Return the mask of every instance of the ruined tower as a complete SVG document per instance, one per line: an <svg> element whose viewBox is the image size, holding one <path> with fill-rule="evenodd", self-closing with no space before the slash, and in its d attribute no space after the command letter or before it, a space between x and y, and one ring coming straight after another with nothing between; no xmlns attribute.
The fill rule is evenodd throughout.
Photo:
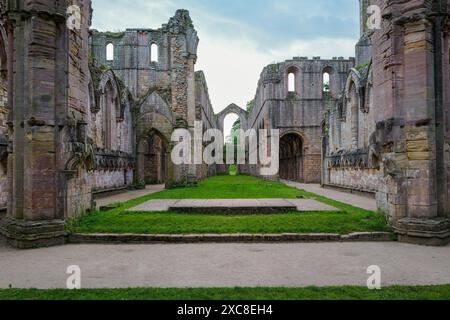
<svg viewBox="0 0 450 320"><path fill-rule="evenodd" d="M118 33L91 31L91 55L102 64L110 68L132 94L135 101L136 118L137 172L135 179L139 182L145 180L146 172L149 168L144 168L143 153L145 141L156 132L165 142L167 154L165 158L170 158L171 140L171 135L174 130L181 128L193 131L196 111L195 66L197 58L197 48L199 40L192 21L187 10L178 10L168 23L157 29L129 29ZM191 179L195 180L196 172L195 166L188 165L174 166L171 161L167 161L166 176L165 183L169 186L185 185ZM106 55L108 46L114 47L114 55L109 60Z"/></svg>
<svg viewBox="0 0 450 320"><path fill-rule="evenodd" d="M371 37L370 37L374 30L369 29L369 24L376 22L372 16L376 13L375 10L371 9L371 5L373 4L373 0L359 0L360 6L360 38L356 46L356 66L363 65L369 63L372 57L372 46ZM368 20L372 19L372 21Z"/></svg>

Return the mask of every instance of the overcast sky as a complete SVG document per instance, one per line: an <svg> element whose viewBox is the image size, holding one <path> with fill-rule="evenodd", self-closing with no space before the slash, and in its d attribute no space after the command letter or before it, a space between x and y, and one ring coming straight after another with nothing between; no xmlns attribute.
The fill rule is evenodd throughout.
<svg viewBox="0 0 450 320"><path fill-rule="evenodd" d="M321 56L326 59L335 56L354 57L354 48L359 32L358 0L168 0L93 0L94 13L93 27L102 31L121 31L127 28L150 28L157 29L173 15L177 9L185 9L189 10L200 39L196 70L204 70L206 77L213 106L216 112L223 110L231 102L245 108L246 101L253 100L261 71L267 65L274 62L280 62L296 56Z"/></svg>

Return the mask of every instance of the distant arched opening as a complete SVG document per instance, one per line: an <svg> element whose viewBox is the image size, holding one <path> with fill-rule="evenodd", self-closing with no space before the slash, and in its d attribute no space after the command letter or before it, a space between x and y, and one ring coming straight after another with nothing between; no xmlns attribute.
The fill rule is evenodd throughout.
<svg viewBox="0 0 450 320"><path fill-rule="evenodd" d="M114 59L114 45L112 43L108 43L110 44L107 44L106 49L106 60L109 61L113 61Z"/></svg>
<svg viewBox="0 0 450 320"><path fill-rule="evenodd" d="M332 80L332 76L334 72L333 68L329 66L323 69L322 76L322 92L323 98L327 98L330 99L334 97L335 91L336 88L333 88Z"/></svg>
<svg viewBox="0 0 450 320"><path fill-rule="evenodd" d="M323 92L325 93L329 93L331 92L330 85L330 74L328 72L324 72L323 77Z"/></svg>
<svg viewBox="0 0 450 320"><path fill-rule="evenodd" d="M280 140L280 169L279 174L281 179L292 181L300 182L304 182L303 169L304 162L303 147L303 140L298 134L290 133L283 136Z"/></svg>
<svg viewBox="0 0 450 320"><path fill-rule="evenodd" d="M240 142L240 130L242 127L241 118L235 113L230 113L225 117L224 122L224 140L227 146L227 153L229 148L234 148L236 154L237 149L236 149ZM235 163L227 167L227 173L234 176L238 174L238 167Z"/></svg>
<svg viewBox="0 0 450 320"><path fill-rule="evenodd" d="M159 49L157 44L153 43L151 46L151 62L159 62Z"/></svg>
<svg viewBox="0 0 450 320"><path fill-rule="evenodd" d="M296 66L291 66L286 69L285 77L285 90L287 91L287 95L300 95L301 82L300 81L300 69Z"/></svg>
<svg viewBox="0 0 450 320"><path fill-rule="evenodd" d="M113 142L113 122L116 108L115 103L116 103L116 99L114 95L114 91L112 85L109 80L105 87L104 98L103 119L104 123L103 128L103 140L104 148L111 150Z"/></svg>
<svg viewBox="0 0 450 320"><path fill-rule="evenodd" d="M295 85L296 81L296 77L295 73L291 72L288 75L288 92L293 93L297 92L296 91L296 87Z"/></svg>
<svg viewBox="0 0 450 320"><path fill-rule="evenodd" d="M224 122L224 139L225 143L234 144L239 143L236 140L238 136L238 132L241 128L241 121L240 117L236 114L234 113L230 113L225 117Z"/></svg>

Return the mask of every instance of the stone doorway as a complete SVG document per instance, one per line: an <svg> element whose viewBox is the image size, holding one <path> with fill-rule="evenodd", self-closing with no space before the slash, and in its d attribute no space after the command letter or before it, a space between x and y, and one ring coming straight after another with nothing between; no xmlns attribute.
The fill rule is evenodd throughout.
<svg viewBox="0 0 450 320"><path fill-rule="evenodd" d="M280 178L286 180L300 182L304 182L304 174L303 168L304 164L303 141L299 135L294 133L290 133L283 136L280 141Z"/></svg>
<svg viewBox="0 0 450 320"><path fill-rule="evenodd" d="M146 185L164 184L167 180L167 170L168 152L167 143L163 136L154 130L146 139L145 139L139 144L138 159L140 169L138 173L140 182L145 182Z"/></svg>

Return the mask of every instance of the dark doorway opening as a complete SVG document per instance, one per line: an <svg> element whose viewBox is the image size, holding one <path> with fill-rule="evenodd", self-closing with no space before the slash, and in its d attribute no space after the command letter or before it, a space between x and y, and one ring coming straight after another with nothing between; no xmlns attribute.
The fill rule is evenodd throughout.
<svg viewBox="0 0 450 320"><path fill-rule="evenodd" d="M281 138L280 143L280 178L291 181L302 182L304 181L303 170L303 140L299 135L295 134L287 134Z"/></svg>

